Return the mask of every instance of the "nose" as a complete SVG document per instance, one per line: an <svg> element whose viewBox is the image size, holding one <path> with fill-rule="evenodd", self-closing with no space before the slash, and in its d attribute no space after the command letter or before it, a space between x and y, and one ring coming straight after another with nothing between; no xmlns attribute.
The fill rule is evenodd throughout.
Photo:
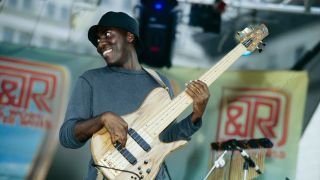
<svg viewBox="0 0 320 180"><path fill-rule="evenodd" d="M98 43L97 48L98 52L101 52L101 50L106 49L104 48L108 45L110 45L110 43L107 38L103 37L100 37L97 39Z"/></svg>
<svg viewBox="0 0 320 180"><path fill-rule="evenodd" d="M98 45L103 44L104 44L108 43L108 39L104 36L100 36L100 38L99 36L97 40L98 44Z"/></svg>

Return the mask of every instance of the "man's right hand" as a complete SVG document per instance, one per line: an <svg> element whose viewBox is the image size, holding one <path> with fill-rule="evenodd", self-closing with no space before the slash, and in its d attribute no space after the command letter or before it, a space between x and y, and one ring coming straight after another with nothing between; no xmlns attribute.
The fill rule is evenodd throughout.
<svg viewBox="0 0 320 180"><path fill-rule="evenodd" d="M111 140L114 145L117 141L118 142L123 146L121 147L125 147L127 139L128 125L122 118L114 113L110 112L104 112L100 117L101 122L108 131L111 137Z"/></svg>

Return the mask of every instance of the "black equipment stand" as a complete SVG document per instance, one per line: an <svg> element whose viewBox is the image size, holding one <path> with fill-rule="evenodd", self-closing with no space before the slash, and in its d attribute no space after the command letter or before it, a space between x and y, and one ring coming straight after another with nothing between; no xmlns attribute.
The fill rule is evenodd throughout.
<svg viewBox="0 0 320 180"><path fill-rule="evenodd" d="M258 174L262 174L262 173L258 165L253 161L249 155L244 149L266 148L271 148L273 147L273 143L267 138L262 138L258 139L242 140L237 140L233 139L223 142L219 143L219 142L215 143L211 143L211 148L214 150L225 151L218 158L214 163L213 167L211 168L203 180L207 180L209 176L216 168L220 168L224 166L225 162L223 158L227 151L232 151L236 150L239 151L244 160L243 167L243 172L244 172L243 176L243 180L247 180L249 167L255 169L255 170Z"/></svg>

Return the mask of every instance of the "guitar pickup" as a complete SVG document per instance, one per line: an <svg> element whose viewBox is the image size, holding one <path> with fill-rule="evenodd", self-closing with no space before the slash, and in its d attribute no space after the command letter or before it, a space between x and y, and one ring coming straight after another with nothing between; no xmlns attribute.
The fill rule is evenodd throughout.
<svg viewBox="0 0 320 180"><path fill-rule="evenodd" d="M130 128L128 129L128 133L137 143L144 151L149 152L151 150L151 146L137 133L134 129Z"/></svg>
<svg viewBox="0 0 320 180"><path fill-rule="evenodd" d="M126 148L122 147L122 145L118 142L116 142L114 146L129 162L130 163L133 165L135 165L137 162L137 160Z"/></svg>

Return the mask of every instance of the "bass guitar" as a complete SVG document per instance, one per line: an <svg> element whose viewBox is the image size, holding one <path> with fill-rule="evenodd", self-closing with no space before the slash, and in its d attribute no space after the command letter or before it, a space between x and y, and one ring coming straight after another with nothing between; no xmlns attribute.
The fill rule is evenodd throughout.
<svg viewBox="0 0 320 180"><path fill-rule="evenodd" d="M135 179L154 179L158 172L163 161L169 153L187 143L188 142L182 140L170 143L164 143L159 140L159 134L181 114L192 102L192 98L184 91L171 100L167 91L163 88L156 88L148 95L139 109L132 113L121 117L128 123L128 136L126 146L121 148L120 143L112 144L108 131L104 128L93 135L91 142L91 150L94 161L102 174L109 179L118 179L122 180ZM240 43L204 74L198 79L204 82L209 86L232 64L243 54L247 51L254 51L258 49L263 40L268 34L268 30L266 26L262 24L254 27L250 26L237 33Z"/></svg>

